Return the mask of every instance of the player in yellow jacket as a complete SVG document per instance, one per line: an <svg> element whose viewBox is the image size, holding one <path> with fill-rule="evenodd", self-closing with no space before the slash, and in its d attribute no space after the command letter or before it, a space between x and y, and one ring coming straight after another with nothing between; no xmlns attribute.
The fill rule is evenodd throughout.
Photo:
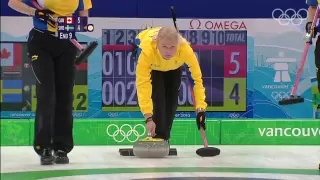
<svg viewBox="0 0 320 180"><path fill-rule="evenodd" d="M41 164L46 165L55 163L60 164L64 164L69 163L69 159L67 155L74 147L73 136L73 117L72 113L73 97L73 89L75 77L75 60L77 53L77 48L67 39L59 39L56 33L57 29L56 23L54 19L60 16L71 16L75 14L78 16L88 16L88 11L92 6L91 0L10 0L8 4L11 8L21 13L32 16L33 20L33 27L29 34L28 41L28 53L34 73L37 84L36 85L37 107L36 109L34 139L34 149L40 157ZM42 9L37 9L33 3L36 3L42 7ZM54 151L54 156L51 152Z"/></svg>
<svg viewBox="0 0 320 180"><path fill-rule="evenodd" d="M138 47L137 53L136 82L137 94L139 106L146 120L146 126L148 131L148 135L157 138L161 138L168 141L170 137L170 132L178 105L178 98L182 72L181 71L181 67L185 67L192 72L188 74L188 77L194 92L197 117L197 124L198 128L203 127L205 130L205 111L207 104L205 101L205 89L203 85L201 70L197 59L192 49L187 41L179 34L175 28L171 27L160 27L156 28L149 28L139 33L136 39L136 44Z"/></svg>

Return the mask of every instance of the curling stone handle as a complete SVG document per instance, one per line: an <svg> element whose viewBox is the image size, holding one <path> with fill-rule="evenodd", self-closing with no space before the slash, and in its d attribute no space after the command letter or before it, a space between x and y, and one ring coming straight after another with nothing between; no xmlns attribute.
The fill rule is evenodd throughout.
<svg viewBox="0 0 320 180"><path fill-rule="evenodd" d="M204 147L208 147L208 144L205 132L203 128L201 126L200 131L201 133L204 146Z"/></svg>

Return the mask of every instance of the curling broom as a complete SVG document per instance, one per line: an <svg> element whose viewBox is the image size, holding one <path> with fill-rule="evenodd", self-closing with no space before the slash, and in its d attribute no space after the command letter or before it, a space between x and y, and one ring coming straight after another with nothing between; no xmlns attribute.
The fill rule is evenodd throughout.
<svg viewBox="0 0 320 180"><path fill-rule="evenodd" d="M309 48L312 42L312 37L315 32L314 32L318 18L320 10L319 6L318 4L312 23L311 28L311 32L307 32L305 38L306 43L304 49L303 54L298 70L294 84L292 88L291 94L289 98L284 98L279 101L279 105L285 105L296 104L304 102L304 98L300 96L296 96L296 92L298 88L301 75L305 62L306 61Z"/></svg>
<svg viewBox="0 0 320 180"><path fill-rule="evenodd" d="M199 148L196 152L196 154L202 157L209 157L216 156L220 154L220 149L212 147L208 147L208 144L206 136L205 131L201 126L200 129L200 130L204 146L203 148ZM172 5L170 9L171 11L172 17L174 25L178 32L179 32L179 30L177 26L176 20L176 16L174 11L174 7ZM195 99L193 91L193 89L190 82L188 80L188 86L189 84L190 91L192 94L192 98L195 110L196 110ZM187 69L185 69L186 71L187 73Z"/></svg>

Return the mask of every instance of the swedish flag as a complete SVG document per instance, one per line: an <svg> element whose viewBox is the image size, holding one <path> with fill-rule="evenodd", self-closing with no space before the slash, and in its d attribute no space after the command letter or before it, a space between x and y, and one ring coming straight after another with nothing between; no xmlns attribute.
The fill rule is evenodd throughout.
<svg viewBox="0 0 320 180"><path fill-rule="evenodd" d="M66 25L68 26L65 26L65 29L68 31L74 31L74 26L70 25Z"/></svg>
<svg viewBox="0 0 320 180"><path fill-rule="evenodd" d="M22 80L0 80L0 84L1 94L0 102L9 103L18 103L23 102L22 87L23 85Z"/></svg>

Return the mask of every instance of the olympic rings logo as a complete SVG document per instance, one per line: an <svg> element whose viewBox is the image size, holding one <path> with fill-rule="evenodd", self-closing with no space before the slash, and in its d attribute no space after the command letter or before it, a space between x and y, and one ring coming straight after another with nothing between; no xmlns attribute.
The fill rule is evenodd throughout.
<svg viewBox="0 0 320 180"><path fill-rule="evenodd" d="M290 96L290 92L280 92L274 91L271 93L271 97L275 100L278 101L284 99L285 98L289 98Z"/></svg>
<svg viewBox="0 0 320 180"><path fill-rule="evenodd" d="M296 12L295 10L291 8L284 11L282 9L278 8L277 8L272 11L272 18L277 21L278 21L280 25L290 25L288 24L296 25L300 25L304 22L303 21L307 20L308 14L308 10L306 9L300 9Z"/></svg>
<svg viewBox="0 0 320 180"><path fill-rule="evenodd" d="M229 116L229 118L239 118L240 116L240 114L238 113L230 113Z"/></svg>
<svg viewBox="0 0 320 180"><path fill-rule="evenodd" d="M114 141L118 142L118 143L122 142L126 140L130 142L135 142L146 133L146 129L144 125L140 124L138 124L133 127L131 125L127 124L125 124L120 127L115 124L111 124L107 127L106 131L108 135L114 139ZM140 134L137 129L139 127L143 128L143 132ZM112 133L110 129L112 126L115 129ZM128 131L126 132L124 131L125 127ZM133 140L132 138L133 136Z"/></svg>
<svg viewBox="0 0 320 180"><path fill-rule="evenodd" d="M109 112L108 115L108 116L112 118L120 116L119 115L119 113L113 113Z"/></svg>

